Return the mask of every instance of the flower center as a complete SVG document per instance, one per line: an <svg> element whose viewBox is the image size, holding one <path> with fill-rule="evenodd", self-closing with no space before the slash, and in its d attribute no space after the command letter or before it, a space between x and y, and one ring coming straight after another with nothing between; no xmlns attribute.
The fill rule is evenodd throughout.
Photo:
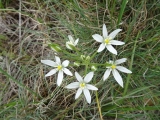
<svg viewBox="0 0 160 120"><path fill-rule="evenodd" d="M86 85L85 83L80 83L80 88L84 89Z"/></svg>
<svg viewBox="0 0 160 120"><path fill-rule="evenodd" d="M109 37L105 39L105 43L108 44L110 43L111 37L110 39Z"/></svg>
<svg viewBox="0 0 160 120"><path fill-rule="evenodd" d="M116 65L112 65L111 68L114 69L116 68Z"/></svg>
<svg viewBox="0 0 160 120"><path fill-rule="evenodd" d="M58 70L61 70L62 68L61 64L60 66L59 64L57 67Z"/></svg>

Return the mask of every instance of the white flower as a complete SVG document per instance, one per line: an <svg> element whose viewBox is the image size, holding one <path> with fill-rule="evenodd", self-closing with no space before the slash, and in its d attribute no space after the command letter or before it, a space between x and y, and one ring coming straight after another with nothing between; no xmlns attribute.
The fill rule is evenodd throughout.
<svg viewBox="0 0 160 120"><path fill-rule="evenodd" d="M120 64L126 61L128 59L125 58L121 58L123 59L116 60L115 62L111 61L108 63L113 64L109 67L106 68L108 68L105 72L103 78L103 80L106 80L109 76L112 70L112 73L115 79L122 88L123 86L123 82L122 78L117 70L118 70L125 73L133 73L131 71L124 67L120 66L117 66Z"/></svg>
<svg viewBox="0 0 160 120"><path fill-rule="evenodd" d="M67 60L63 61L61 65L61 61L59 57L55 56L55 62L50 60L41 60L41 62L52 67L56 67L53 69L45 75L45 77L50 76L54 74L58 71L60 72L58 72L57 85L60 86L61 85L63 78L63 72L68 75L72 76L72 74L70 70L66 68L69 64L69 61Z"/></svg>
<svg viewBox="0 0 160 120"><path fill-rule="evenodd" d="M94 86L90 84L86 84L89 82L90 82L93 77L94 72L93 74L93 72L88 73L84 78L83 80L82 77L76 72L75 71L75 75L78 81L79 82L75 82L68 84L70 85L65 86L67 87L65 88L72 89L78 88L77 92L75 96L75 100L76 99L80 96L80 94L83 92L88 103L91 103L91 96L89 90L97 90L99 89Z"/></svg>
<svg viewBox="0 0 160 120"><path fill-rule="evenodd" d="M73 37L70 35L68 35L69 40L70 41L66 42L66 47L71 50L72 50L71 46L74 46L74 48L77 44L79 40L79 38L74 41Z"/></svg>
<svg viewBox="0 0 160 120"><path fill-rule="evenodd" d="M103 24L103 31L102 29L103 36L102 36L98 34L95 34L91 36L96 40L96 41L101 43L101 44L97 52L100 52L104 50L105 48L105 47L112 53L116 55L117 55L117 51L115 49L112 45L122 45L126 43L120 41L114 40L115 36L123 29L117 29L113 31L113 32L108 35L107 29L105 24Z"/></svg>

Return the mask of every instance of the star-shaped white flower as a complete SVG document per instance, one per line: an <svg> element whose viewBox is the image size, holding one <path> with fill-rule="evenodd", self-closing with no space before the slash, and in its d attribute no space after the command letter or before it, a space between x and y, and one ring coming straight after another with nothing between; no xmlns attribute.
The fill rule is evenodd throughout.
<svg viewBox="0 0 160 120"><path fill-rule="evenodd" d="M45 75L45 77L50 76L54 74L58 71L60 72L58 72L57 85L60 86L61 85L63 78L63 72L68 75L72 76L72 74L70 70L66 68L69 64L69 61L67 60L63 61L61 65L61 61L59 57L55 56L55 62L50 60L41 60L41 62L52 67L56 67L53 69Z"/></svg>
<svg viewBox="0 0 160 120"><path fill-rule="evenodd" d="M94 72L93 74L93 72L89 72L84 78L83 80L82 77L76 72L75 71L75 75L78 81L79 82L75 82L71 83L70 84L66 86L66 88L71 89L73 89L78 88L77 92L75 96L75 99L77 99L81 94L83 92L88 103L91 103L91 96L89 90L97 90L99 89L94 86L90 84L86 84L89 82L90 82L93 77Z"/></svg>
<svg viewBox="0 0 160 120"><path fill-rule="evenodd" d="M122 88L123 86L123 82L122 78L117 70L118 70L125 73L133 73L131 71L126 68L122 66L117 66L120 64L126 61L128 59L125 58L121 58L123 59L116 60L115 62L111 61L108 63L113 64L109 67L106 68L108 68L105 72L103 78L103 80L106 80L109 76L112 70L112 73L115 79Z"/></svg>
<svg viewBox="0 0 160 120"><path fill-rule="evenodd" d="M103 36L102 36L98 34L95 34L91 36L96 40L96 41L101 43L101 44L97 52L100 52L104 50L106 46L107 50L108 50L112 53L116 55L117 55L117 51L116 50L112 45L122 45L126 43L120 41L114 40L115 36L123 29L117 29L113 31L113 32L108 35L107 29L105 24L103 24L103 29L102 30Z"/></svg>
<svg viewBox="0 0 160 120"><path fill-rule="evenodd" d="M79 38L74 41L73 37L70 35L68 35L69 40L70 41L66 42L66 47L71 50L72 50L71 46L75 46L74 47L78 44Z"/></svg>

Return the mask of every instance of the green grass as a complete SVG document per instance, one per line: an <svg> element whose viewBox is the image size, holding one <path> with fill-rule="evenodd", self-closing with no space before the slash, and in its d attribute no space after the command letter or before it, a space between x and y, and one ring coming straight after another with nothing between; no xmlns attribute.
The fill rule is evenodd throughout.
<svg viewBox="0 0 160 120"><path fill-rule="evenodd" d="M45 78L44 76L51 68L40 63L40 60L45 59L49 59L54 60L55 53L48 45L49 42L60 45L65 50L65 43L68 39L69 34L79 39L78 49L81 50L83 55L91 55L98 49L99 45L93 40L92 35L96 33L98 34L102 34L102 25L105 23L109 32L121 27L123 31L118 34L116 38L125 42L125 45L115 47L119 54L116 56L111 55L107 50L95 55L93 62L104 63L112 58L116 59L127 58L127 62L123 65L132 71L132 74L127 74L119 73L122 75L124 83L124 88L122 88L117 84L112 76L106 81L102 83L102 77L106 67L99 67L94 76L93 83L100 81L96 86L99 88L98 93L99 101L101 108L102 115L104 120L108 119L143 120L160 120L160 94L159 90L160 82L160 12L160 2L157 0L124 0L120 1L114 0L100 0L96 2L91 0L86 2L85 0L61 0L38 0L22 1L21 18L21 38L19 38L19 6L18 2L13 3L9 0L5 1L1 0L0 3L0 81L0 120L23 120L27 119L34 120L65 120L72 119L81 120L100 119L99 112L96 101L96 94L92 91L92 103L88 105L83 95L76 100L74 99L75 91L65 89L64 86L76 80L75 77L71 77L65 76L62 87L57 87L56 82L57 76L53 76ZM73 62L79 60L78 54L74 55L74 52L68 53L66 52L58 53L62 60L69 59L71 62L72 68L70 68L73 73L77 70L82 76L85 72L85 66L73 67ZM86 73L90 71L90 66L86 69Z"/></svg>

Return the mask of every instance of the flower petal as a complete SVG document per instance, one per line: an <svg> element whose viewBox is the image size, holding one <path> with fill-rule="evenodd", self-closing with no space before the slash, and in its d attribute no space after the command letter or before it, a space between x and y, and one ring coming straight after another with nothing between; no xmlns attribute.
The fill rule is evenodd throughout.
<svg viewBox="0 0 160 120"><path fill-rule="evenodd" d="M66 43L66 47L71 50L73 49L69 46L69 44L73 44L69 41L67 42Z"/></svg>
<svg viewBox="0 0 160 120"><path fill-rule="evenodd" d="M46 77L50 76L56 73L57 71L57 69L53 69L44 76Z"/></svg>
<svg viewBox="0 0 160 120"><path fill-rule="evenodd" d="M123 86L123 82L122 78L116 69L115 69L113 70L112 71L113 75L115 79L122 88Z"/></svg>
<svg viewBox="0 0 160 120"><path fill-rule="evenodd" d="M57 56L55 56L55 59L57 64L61 64L60 58Z"/></svg>
<svg viewBox="0 0 160 120"><path fill-rule="evenodd" d="M81 95L82 91L82 89L80 87L77 91L76 96L75 94L75 99L76 99Z"/></svg>
<svg viewBox="0 0 160 120"><path fill-rule="evenodd" d="M64 60L66 61L63 61L62 65L63 67L67 67L69 65L69 61L68 60Z"/></svg>
<svg viewBox="0 0 160 120"><path fill-rule="evenodd" d="M113 40L117 34L121 31L123 30L121 29L118 29L114 30L111 34L110 32L109 37L111 37Z"/></svg>
<svg viewBox="0 0 160 120"><path fill-rule="evenodd" d="M90 93L88 89L83 89L83 92L88 103L90 104L91 102L91 97Z"/></svg>
<svg viewBox="0 0 160 120"><path fill-rule="evenodd" d="M108 32L105 24L103 24L103 30L102 28L103 37L106 38L108 37Z"/></svg>
<svg viewBox="0 0 160 120"><path fill-rule="evenodd" d="M69 69L65 68L63 68L64 73L68 75L73 76L73 75Z"/></svg>
<svg viewBox="0 0 160 120"><path fill-rule="evenodd" d="M95 72L90 72L85 76L84 81L86 83L90 82L93 77L94 73Z"/></svg>
<svg viewBox="0 0 160 120"><path fill-rule="evenodd" d="M81 82L83 81L82 77L76 72L75 71L75 76L78 81Z"/></svg>
<svg viewBox="0 0 160 120"><path fill-rule="evenodd" d="M98 42L102 42L101 43L103 42L103 37L98 34L95 34L91 36Z"/></svg>
<svg viewBox="0 0 160 120"><path fill-rule="evenodd" d="M132 73L130 70L122 66L116 66L117 69L122 72L127 73Z"/></svg>
<svg viewBox="0 0 160 120"><path fill-rule="evenodd" d="M74 89L79 87L79 82L75 82L71 83L64 88L70 89Z"/></svg>
<svg viewBox="0 0 160 120"><path fill-rule="evenodd" d="M116 40L112 40L109 42L113 45L122 45L126 43Z"/></svg>
<svg viewBox="0 0 160 120"><path fill-rule="evenodd" d="M72 36L70 35L68 35L68 37L72 44L73 42L74 44L74 40Z"/></svg>
<svg viewBox="0 0 160 120"><path fill-rule="evenodd" d="M106 48L112 53L116 55L117 55L117 51L116 50L113 46L108 44L107 46L106 44Z"/></svg>
<svg viewBox="0 0 160 120"><path fill-rule="evenodd" d="M57 81L57 85L60 86L62 82L63 78L63 71L59 71Z"/></svg>
<svg viewBox="0 0 160 120"><path fill-rule="evenodd" d="M105 72L103 78L104 81L108 78L112 69L108 68Z"/></svg>
<svg viewBox="0 0 160 120"><path fill-rule="evenodd" d="M102 43L97 51L98 52L100 52L104 50L105 49L105 45L106 44Z"/></svg>
<svg viewBox="0 0 160 120"><path fill-rule="evenodd" d="M76 39L76 41L74 43L75 47L78 43L79 39L80 38Z"/></svg>
<svg viewBox="0 0 160 120"><path fill-rule="evenodd" d="M119 59L115 61L115 63L116 65L126 62L127 59L125 58L121 58L123 59Z"/></svg>
<svg viewBox="0 0 160 120"><path fill-rule="evenodd" d="M54 61L48 60L41 60L41 63L48 65L52 67L58 66L57 65Z"/></svg>
<svg viewBox="0 0 160 120"><path fill-rule="evenodd" d="M92 90L98 90L98 88L92 85L88 84L86 84L87 89Z"/></svg>

